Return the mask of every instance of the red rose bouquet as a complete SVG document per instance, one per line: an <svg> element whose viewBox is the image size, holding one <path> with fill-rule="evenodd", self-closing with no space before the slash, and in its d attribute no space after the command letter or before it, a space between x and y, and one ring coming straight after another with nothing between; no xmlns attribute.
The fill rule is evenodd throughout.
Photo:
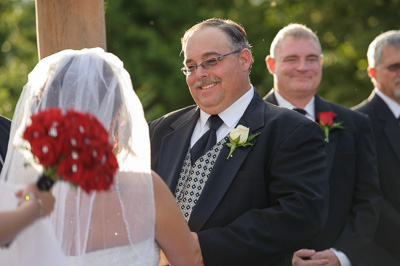
<svg viewBox="0 0 400 266"><path fill-rule="evenodd" d="M60 179L67 181L81 188L88 193L94 190L108 190L113 183L118 164L108 139L108 133L100 122L92 115L70 110L63 114L60 108L56 108L39 112L31 117L32 124L26 128L22 137L29 142L31 146L31 152L43 167L44 171L37 184L40 189L45 190L49 190L53 183Z"/></svg>
<svg viewBox="0 0 400 266"><path fill-rule="evenodd" d="M330 111L326 112L319 112L317 115L318 122L321 127L324 131L326 139L326 142L329 143L329 131L336 128L340 129L344 129L344 128L341 124L341 122L337 123L334 123L333 119L336 117L336 114Z"/></svg>

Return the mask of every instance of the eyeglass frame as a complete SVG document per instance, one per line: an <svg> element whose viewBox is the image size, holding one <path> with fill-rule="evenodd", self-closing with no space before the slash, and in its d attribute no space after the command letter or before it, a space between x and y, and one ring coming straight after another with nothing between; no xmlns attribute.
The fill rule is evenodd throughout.
<svg viewBox="0 0 400 266"><path fill-rule="evenodd" d="M181 68L182 73L186 76L189 76L196 72L199 66L200 68L200 66L204 69L210 69L217 65L218 61L223 58L229 55L238 53L242 51L244 49L240 49L217 57L210 58L206 60L205 60L198 65L195 65L185 66ZM189 67L193 67L196 69L193 71L189 71ZM211 61L213 65L206 65ZM213 62L215 59L215 65Z"/></svg>

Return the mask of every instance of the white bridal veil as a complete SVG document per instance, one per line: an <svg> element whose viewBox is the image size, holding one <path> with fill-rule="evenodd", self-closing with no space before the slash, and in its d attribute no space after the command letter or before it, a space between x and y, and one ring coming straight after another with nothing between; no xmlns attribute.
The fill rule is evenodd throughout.
<svg viewBox="0 0 400 266"><path fill-rule="evenodd" d="M147 124L144 117L142 105L134 92L130 78L122 63L117 57L98 48L78 50L66 50L55 54L41 60L29 75L28 82L24 87L16 108L12 123L10 139L7 156L0 179L9 184L25 184L36 181L42 170L34 161L22 136L32 114L51 107L59 107L65 111L71 108L78 111L93 113L108 131L119 165L114 184L110 191L87 194L79 188L75 188L64 182L56 182L52 189L53 194L56 198L55 208L50 217L38 220L31 227L43 228L49 232L48 243L55 239L70 265L152 265L158 263L153 261L158 254L154 244L155 218L155 210L150 165L150 148ZM29 258L30 266L36 258L50 256L50 250L35 246L38 239L44 240L39 232L24 236L29 228L17 237L6 252L10 254L16 250L20 256L26 256L18 242L31 242L31 249L35 249L35 257ZM1 197L0 204L3 209L9 207L11 201ZM28 162L30 166L23 166Z"/></svg>

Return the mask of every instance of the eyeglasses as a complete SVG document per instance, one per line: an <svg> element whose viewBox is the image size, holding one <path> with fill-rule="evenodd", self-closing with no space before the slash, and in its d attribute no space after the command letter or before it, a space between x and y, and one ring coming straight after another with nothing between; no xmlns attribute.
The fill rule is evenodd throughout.
<svg viewBox="0 0 400 266"><path fill-rule="evenodd" d="M400 63L396 63L388 66L385 66L386 69L391 72L396 73L400 70Z"/></svg>
<svg viewBox="0 0 400 266"><path fill-rule="evenodd" d="M198 65L192 65L181 68L181 72L182 71L184 75L188 76L196 72L199 66L200 68L200 66L204 69L210 69L215 66L216 66L219 60L229 55L238 53L242 50L239 50L229 53L213 58L208 59L204 61Z"/></svg>

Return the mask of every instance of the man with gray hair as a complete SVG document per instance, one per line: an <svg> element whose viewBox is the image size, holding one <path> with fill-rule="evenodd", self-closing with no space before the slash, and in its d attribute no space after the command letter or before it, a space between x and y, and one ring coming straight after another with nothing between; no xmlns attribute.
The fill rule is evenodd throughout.
<svg viewBox="0 0 400 266"><path fill-rule="evenodd" d="M383 197L382 207L379 222L374 240L365 254L365 259L361 265L400 265L400 178L400 88L400 30L393 30L384 33L376 37L370 45L367 52L369 66L368 69L368 74L375 88L369 98L354 108L368 115L371 121L375 138L375 146L377 154L379 179Z"/></svg>
<svg viewBox="0 0 400 266"><path fill-rule="evenodd" d="M327 162L326 167L329 180L329 204L327 221L322 232L309 243L304 243L303 248L294 253L293 260L293 265L356 265L361 259L363 255L363 250L372 239L378 222L379 204L381 198L379 190L376 163L376 156L373 144L373 137L371 125L367 116L331 102L327 101L316 95L322 76L322 57L321 46L316 34L304 25L296 24L290 24L279 31L271 45L270 55L266 57L266 63L269 71L274 77L274 89L264 98L267 102L294 110L313 121L318 123L325 132L326 142Z"/></svg>
<svg viewBox="0 0 400 266"><path fill-rule="evenodd" d="M245 31L242 26L230 20L210 19L193 26L182 37L182 50L184 57L182 72L185 76L187 85L196 104L171 113L151 122L150 127L152 169L159 173L173 193L190 228L198 237L204 262L206 266L263 265L291 265L292 253L319 233L324 223L326 186L327 179L325 168L326 159L324 137L317 124L291 111L265 103L250 82L249 75L252 63L252 55Z"/></svg>

